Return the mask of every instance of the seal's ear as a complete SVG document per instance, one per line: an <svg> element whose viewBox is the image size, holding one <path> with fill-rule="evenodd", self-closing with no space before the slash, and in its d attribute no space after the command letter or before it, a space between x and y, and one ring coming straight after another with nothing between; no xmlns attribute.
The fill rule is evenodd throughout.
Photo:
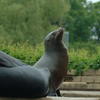
<svg viewBox="0 0 100 100"><path fill-rule="evenodd" d="M63 37L64 29L62 28L58 29L56 32L55 39L59 41L60 39L61 41Z"/></svg>

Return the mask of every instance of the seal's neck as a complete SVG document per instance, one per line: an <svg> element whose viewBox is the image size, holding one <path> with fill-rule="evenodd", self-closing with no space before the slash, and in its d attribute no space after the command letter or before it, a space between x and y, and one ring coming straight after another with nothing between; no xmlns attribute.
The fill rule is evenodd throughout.
<svg viewBox="0 0 100 100"><path fill-rule="evenodd" d="M51 45L47 46L45 46L45 53L52 54L53 54L56 53L54 54L59 53L63 53L67 50L66 49L63 43L63 42L58 42Z"/></svg>

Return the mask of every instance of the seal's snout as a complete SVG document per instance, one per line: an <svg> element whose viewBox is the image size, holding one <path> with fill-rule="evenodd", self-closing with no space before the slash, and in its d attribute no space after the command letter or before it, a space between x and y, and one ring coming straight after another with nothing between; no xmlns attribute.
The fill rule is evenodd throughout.
<svg viewBox="0 0 100 100"><path fill-rule="evenodd" d="M63 36L64 29L62 28L60 28L56 30L52 32L51 32L46 36L45 41L61 41Z"/></svg>
<svg viewBox="0 0 100 100"><path fill-rule="evenodd" d="M55 38L58 40L62 40L63 35L64 31L64 29L63 28L59 28L55 33L56 33Z"/></svg>
<svg viewBox="0 0 100 100"><path fill-rule="evenodd" d="M59 27L58 32L60 32L60 33L64 31L64 28L60 28Z"/></svg>

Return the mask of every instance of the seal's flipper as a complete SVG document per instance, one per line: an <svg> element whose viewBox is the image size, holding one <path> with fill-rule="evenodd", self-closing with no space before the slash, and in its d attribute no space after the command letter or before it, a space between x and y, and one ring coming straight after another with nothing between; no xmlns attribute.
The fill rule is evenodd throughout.
<svg viewBox="0 0 100 100"><path fill-rule="evenodd" d="M61 94L59 89L57 89L56 92L57 96L61 97Z"/></svg>
<svg viewBox="0 0 100 100"><path fill-rule="evenodd" d="M0 52L0 67L9 67L7 68L11 67L15 67L19 66L26 65L26 64L19 60L1 51Z"/></svg>
<svg viewBox="0 0 100 100"><path fill-rule="evenodd" d="M48 96L57 96L61 97L61 94L59 89L55 90L57 91L51 90L49 91Z"/></svg>

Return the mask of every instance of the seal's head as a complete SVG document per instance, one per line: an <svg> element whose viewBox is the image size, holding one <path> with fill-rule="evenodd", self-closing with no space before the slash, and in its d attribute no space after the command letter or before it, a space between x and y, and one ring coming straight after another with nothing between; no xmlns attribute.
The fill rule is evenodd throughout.
<svg viewBox="0 0 100 100"><path fill-rule="evenodd" d="M62 42L63 32L64 34L64 29L62 28L60 28L56 30L52 32L51 32L46 36L45 41L45 50L48 51L54 51L52 52L57 51L55 52L60 51L64 49L65 49L65 48Z"/></svg>

